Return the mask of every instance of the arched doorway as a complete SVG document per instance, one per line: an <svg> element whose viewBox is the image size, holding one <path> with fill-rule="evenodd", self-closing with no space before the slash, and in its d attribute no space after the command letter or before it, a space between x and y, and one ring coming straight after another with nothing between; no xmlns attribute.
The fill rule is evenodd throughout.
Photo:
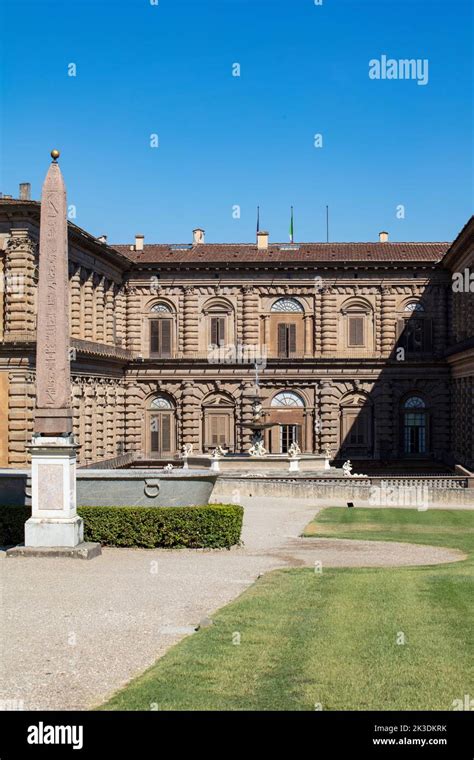
<svg viewBox="0 0 474 760"><path fill-rule="evenodd" d="M266 447L272 454L286 454L294 441L304 450L305 432L305 405L303 399L299 394L292 391L283 391L276 394L270 403L270 410L267 420L274 424L266 433Z"/></svg>
<svg viewBox="0 0 474 760"><path fill-rule="evenodd" d="M428 451L429 445L429 416L425 401L419 396L412 395L406 398L403 404L401 412L402 438L402 451L404 455L409 456L425 455Z"/></svg>
<svg viewBox="0 0 474 760"><path fill-rule="evenodd" d="M176 426L175 422L176 418L174 404L168 396L160 395L153 398L149 403L146 415L146 455L150 458L160 458L167 457L175 453L176 447Z"/></svg>

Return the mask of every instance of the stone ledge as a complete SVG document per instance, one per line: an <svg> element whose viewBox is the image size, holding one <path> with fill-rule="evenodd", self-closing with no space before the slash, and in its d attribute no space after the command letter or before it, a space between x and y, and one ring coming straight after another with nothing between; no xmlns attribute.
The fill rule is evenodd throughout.
<svg viewBox="0 0 474 760"><path fill-rule="evenodd" d="M101 555L101 546L99 543L83 542L74 547L35 547L20 545L11 548L6 551L6 557L37 557L60 558L68 557L76 559L83 559L87 560Z"/></svg>

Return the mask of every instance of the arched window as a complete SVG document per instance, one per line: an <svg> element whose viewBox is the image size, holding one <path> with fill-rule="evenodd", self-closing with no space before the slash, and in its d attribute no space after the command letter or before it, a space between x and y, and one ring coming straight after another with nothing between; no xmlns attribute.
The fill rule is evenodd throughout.
<svg viewBox="0 0 474 760"><path fill-rule="evenodd" d="M417 455L426 453L428 444L428 415L425 401L420 397L415 395L409 397L404 401L402 413L403 437L403 449L405 454Z"/></svg>
<svg viewBox="0 0 474 760"><path fill-rule="evenodd" d="M271 407L304 407L304 403L301 397L296 393L289 391L285 391L279 393L273 398L271 403Z"/></svg>
<svg viewBox="0 0 474 760"><path fill-rule="evenodd" d="M301 303L297 300L293 298L280 298L272 304L270 311L272 316L270 316L272 327L272 339L270 345L271 351L276 353L277 357L287 358L304 352L304 346L303 323L304 309ZM287 315L283 317L278 315Z"/></svg>
<svg viewBox="0 0 474 760"><path fill-rule="evenodd" d="M234 332L233 319L234 313L232 305L224 299L220 298L216 298L205 304L203 311L206 321L205 325L203 325L206 335L206 346L213 346L222 347L233 342L233 336Z"/></svg>
<svg viewBox="0 0 474 760"><path fill-rule="evenodd" d="M410 302L405 306L404 311L407 312L424 312L425 310L423 305L419 302Z"/></svg>
<svg viewBox="0 0 474 760"><path fill-rule="evenodd" d="M405 409L411 409L415 408L420 409L425 409L426 405L422 398L416 396L412 396L406 400L404 405Z"/></svg>
<svg viewBox="0 0 474 760"><path fill-rule="evenodd" d="M297 443L302 451L310 449L311 445L308 428L309 420L305 415L305 404L303 399L298 393L291 391L283 391L276 394L272 400L266 419L271 426L265 434L266 446L271 453L280 454L287 454L293 443Z"/></svg>
<svg viewBox="0 0 474 760"><path fill-rule="evenodd" d="M151 399L148 405L148 409L146 415L146 449L147 455L153 458L167 457L175 452L175 410L174 405L171 399L164 395L158 395Z"/></svg>
<svg viewBox="0 0 474 760"><path fill-rule="evenodd" d="M153 305L150 310L149 327L149 353L150 357L156 357L167 358L171 357L173 353L174 325L174 316L171 308L167 303L159 302Z"/></svg>
<svg viewBox="0 0 474 760"><path fill-rule="evenodd" d="M398 321L397 330L398 335L397 346L402 348L408 353L426 352L431 350L432 342L432 322L422 303L418 301L413 301L406 304L400 314Z"/></svg>
<svg viewBox="0 0 474 760"><path fill-rule="evenodd" d="M172 311L168 304L164 303L157 303L152 306L150 311L152 312L159 313L165 313L170 314L173 312Z"/></svg>
<svg viewBox="0 0 474 760"><path fill-rule="evenodd" d="M170 410L174 408L170 400L166 397L162 396L159 396L151 400L150 409L159 410Z"/></svg>
<svg viewBox="0 0 474 760"><path fill-rule="evenodd" d="M303 307L299 301L293 298L281 298L275 301L271 307L271 312L284 313L304 313Z"/></svg>
<svg viewBox="0 0 474 760"><path fill-rule="evenodd" d="M345 303L341 311L342 315L342 337L344 345L348 348L359 349L373 349L373 308L363 299L359 299L355 298Z"/></svg>

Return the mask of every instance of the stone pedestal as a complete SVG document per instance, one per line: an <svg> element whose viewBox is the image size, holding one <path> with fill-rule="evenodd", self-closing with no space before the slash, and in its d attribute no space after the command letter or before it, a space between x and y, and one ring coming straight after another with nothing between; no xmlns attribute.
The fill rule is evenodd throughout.
<svg viewBox="0 0 474 760"><path fill-rule="evenodd" d="M299 472L299 458L293 458L289 460L289 471L290 473L295 472Z"/></svg>
<svg viewBox="0 0 474 760"><path fill-rule="evenodd" d="M95 556L100 552L100 545L84 544L83 537L83 520L76 513L76 446L69 435L49 437L34 436L30 449L32 464L31 482L32 486L32 516L25 524L25 551L42 548L45 554L47 549L76 549L84 554L84 547Z"/></svg>
<svg viewBox="0 0 474 760"><path fill-rule="evenodd" d="M219 461L217 459L213 459L211 463L211 472L215 472L219 473L220 471Z"/></svg>

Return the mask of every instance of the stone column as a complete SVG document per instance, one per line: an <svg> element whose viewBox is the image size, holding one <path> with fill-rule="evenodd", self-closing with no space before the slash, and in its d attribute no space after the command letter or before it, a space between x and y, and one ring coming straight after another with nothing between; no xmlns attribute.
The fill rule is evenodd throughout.
<svg viewBox="0 0 474 760"><path fill-rule="evenodd" d="M336 302L336 296L330 286L325 286L322 292L322 318L321 322L322 354L335 354L337 350L337 325Z"/></svg>
<svg viewBox="0 0 474 760"><path fill-rule="evenodd" d="M33 334L36 328L36 319L35 296L36 245L26 229L15 228L11 230L10 237L7 244L5 259L4 286L4 309L5 321L4 326L5 336L13 339L16 335L19 339L34 338Z"/></svg>
<svg viewBox="0 0 474 760"><path fill-rule="evenodd" d="M22 372L14 372L9 375L8 422L8 437L9 465L13 467L24 467L28 462L28 444L31 439L31 435L33 424L33 410L35 391L34 384L28 381L28 375Z"/></svg>
<svg viewBox="0 0 474 760"><path fill-rule="evenodd" d="M127 287L127 348L138 353L142 353L145 347L142 347L142 334L141 311L141 301L139 291L134 287Z"/></svg>
<svg viewBox="0 0 474 760"><path fill-rule="evenodd" d="M83 339L92 341L94 338L94 295L93 274L91 273L87 272L83 288L84 300L83 329Z"/></svg>
<svg viewBox="0 0 474 760"><path fill-rule="evenodd" d="M382 290L382 297L381 338L381 348L382 356L389 357L392 352L395 348L396 338L396 296L392 289L385 286Z"/></svg>
<svg viewBox="0 0 474 760"><path fill-rule="evenodd" d="M121 287L116 286L115 292L116 314L116 344L125 348L126 342L126 299L124 289Z"/></svg>
<svg viewBox="0 0 474 760"><path fill-rule="evenodd" d="M81 267L73 263L72 264L72 271L70 283L71 301L71 333L72 337L79 339L81 338Z"/></svg>
<svg viewBox="0 0 474 760"><path fill-rule="evenodd" d="M382 335L381 330L382 299L381 292L375 292L375 341L374 348L375 352L379 357L381 354L381 339Z"/></svg>
<svg viewBox="0 0 474 760"><path fill-rule="evenodd" d="M115 345L116 341L116 328L117 312L116 314L117 302L115 296L115 286L113 282L107 282L105 290L105 342L109 345Z"/></svg>
<svg viewBox="0 0 474 760"><path fill-rule="evenodd" d="M374 459L389 460L392 456L396 456L396 447L393 432L393 425L398 422L398 416L393 404L393 394L392 383L389 381L382 381L379 395L375 398L374 409L375 416L374 433L375 437L374 444Z"/></svg>
<svg viewBox="0 0 474 760"><path fill-rule="evenodd" d="M314 327L314 351L316 356L320 355L322 351L322 290L320 287L315 294L315 304Z"/></svg>
<svg viewBox="0 0 474 760"><path fill-rule="evenodd" d="M126 434L126 449L139 455L143 455L147 445L145 440L143 449L142 444L143 437L149 433L144 430L145 423L144 420L145 416L143 412L139 390L137 383L133 380L128 380L125 385L125 412Z"/></svg>
<svg viewBox="0 0 474 760"><path fill-rule="evenodd" d="M270 315L263 315L262 319L263 321L263 341L268 353L270 348Z"/></svg>
<svg viewBox="0 0 474 760"><path fill-rule="evenodd" d="M189 443L193 445L195 451L199 448L200 442L200 432L199 428L200 416L200 406L195 394L195 388L193 382L185 382L183 386L183 392L181 397L182 415L182 440L181 445Z"/></svg>
<svg viewBox="0 0 474 760"><path fill-rule="evenodd" d="M246 285L243 290L243 341L245 345L257 345L259 342L259 297L252 285Z"/></svg>
<svg viewBox="0 0 474 760"><path fill-rule="evenodd" d="M95 458L99 460L105 458L104 441L104 428L105 406L105 385L101 378L96 383L96 391L95 398L96 400L94 413L95 427Z"/></svg>
<svg viewBox="0 0 474 760"><path fill-rule="evenodd" d="M93 420L95 416L94 412L95 402L95 384L93 378L88 378L86 382L83 383L84 403L84 435L82 456L84 463L89 464L93 462Z"/></svg>
<svg viewBox="0 0 474 760"><path fill-rule="evenodd" d="M105 279L101 275L93 279L95 284L94 291L95 317L95 333L93 339L98 342L103 343L105 342Z"/></svg>
<svg viewBox="0 0 474 760"><path fill-rule="evenodd" d="M445 287L439 284L434 291L435 300L434 311L434 318L432 323L433 339L433 347L434 353L438 356L442 355L447 346L447 316L446 293Z"/></svg>
<svg viewBox="0 0 474 760"><path fill-rule="evenodd" d="M252 405L255 395L255 385L251 382L244 382L243 384L241 400L242 442L242 450L247 453L252 441L252 431L250 427L247 426L253 422L253 412Z"/></svg>
<svg viewBox="0 0 474 760"><path fill-rule="evenodd" d="M338 452L338 441L339 437L338 432L338 406L335 397L334 389L330 381L322 381L320 394L321 410L321 444L322 452L325 453L327 447L330 449L333 457L337 456Z"/></svg>
<svg viewBox="0 0 474 760"><path fill-rule="evenodd" d="M309 410L305 410L304 414L305 428L305 437L302 448L303 448L303 451L309 453L313 451L313 413Z"/></svg>
<svg viewBox="0 0 474 760"><path fill-rule="evenodd" d="M195 288L191 286L187 286L184 291L185 295L184 302L184 354L188 356L198 353L199 347L199 324L198 297Z"/></svg>
<svg viewBox="0 0 474 760"><path fill-rule="evenodd" d="M116 399L115 418L116 440L116 456L126 452L125 435L125 389L122 383L116 385Z"/></svg>
<svg viewBox="0 0 474 760"><path fill-rule="evenodd" d="M303 319L304 321L304 357L312 357L313 355L312 325L313 320L311 315L305 314Z"/></svg>

